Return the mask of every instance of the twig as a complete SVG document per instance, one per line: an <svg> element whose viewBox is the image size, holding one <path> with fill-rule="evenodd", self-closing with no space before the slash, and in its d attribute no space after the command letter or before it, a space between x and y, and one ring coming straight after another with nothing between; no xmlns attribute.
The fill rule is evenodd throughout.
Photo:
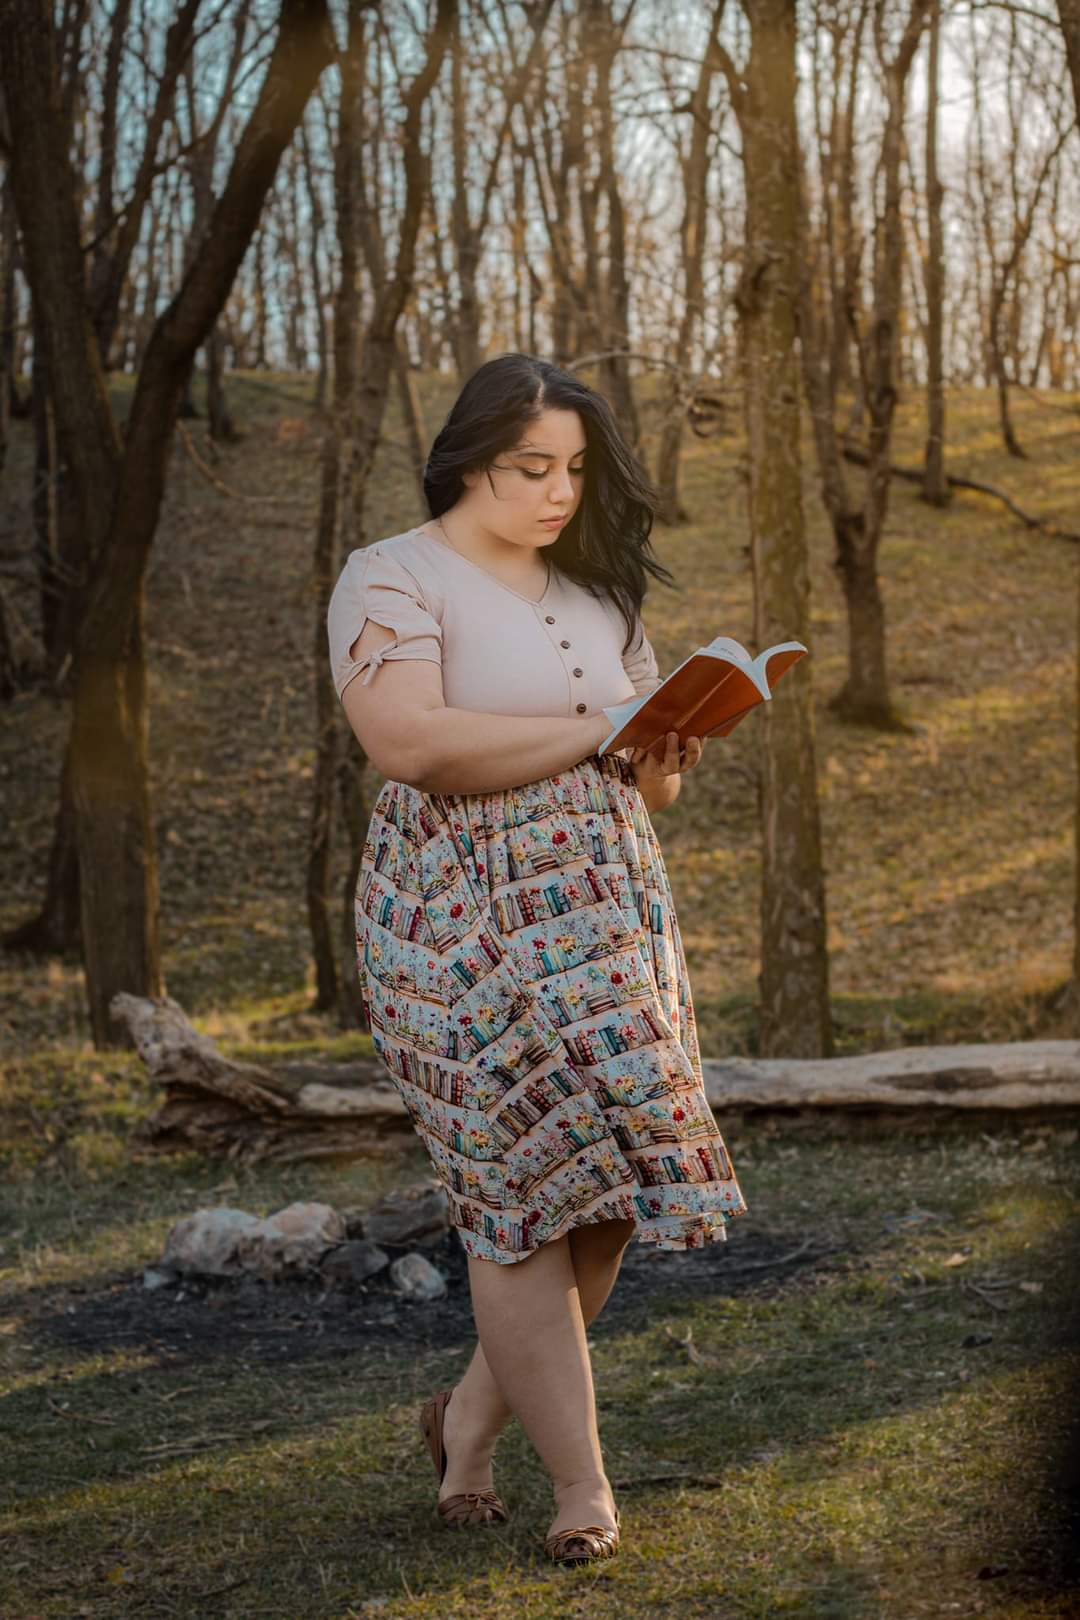
<svg viewBox="0 0 1080 1620"><path fill-rule="evenodd" d="M183 422L177 419L176 426L191 461L204 480L220 493L229 498L246 504L279 506L300 504L293 498L263 495L251 495L235 490L218 477L198 453L191 436Z"/></svg>
<svg viewBox="0 0 1080 1620"><path fill-rule="evenodd" d="M976 1295L995 1310L1000 1311L1006 1311L1010 1308L1008 1304L996 1299L977 1284L965 1278L962 1286L970 1292Z"/></svg>
<svg viewBox="0 0 1080 1620"><path fill-rule="evenodd" d="M946 473L946 484L951 487L985 494L1000 501L1027 527L1052 537L1080 543L1080 533L1061 528L1049 520L1035 517L1023 510L1008 494L992 485ZM890 476L921 485L924 477L920 470L889 464ZM866 467L870 461L867 452L855 446L846 446L843 452L844 459L855 465Z"/></svg>
<svg viewBox="0 0 1080 1620"><path fill-rule="evenodd" d="M115 1426L116 1420L109 1418L97 1416L83 1412L73 1412L53 1401L51 1397L46 1397L48 1406L58 1415L82 1422L95 1423L102 1426Z"/></svg>
<svg viewBox="0 0 1080 1620"><path fill-rule="evenodd" d="M216 1588L190 1594L191 1598L201 1601L223 1594L250 1582L253 1577L249 1575L238 1579Z"/></svg>

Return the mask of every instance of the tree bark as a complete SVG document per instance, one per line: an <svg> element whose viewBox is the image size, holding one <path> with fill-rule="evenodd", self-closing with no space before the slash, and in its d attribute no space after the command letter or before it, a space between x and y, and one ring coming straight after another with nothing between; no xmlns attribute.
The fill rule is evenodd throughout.
<svg viewBox="0 0 1080 1620"><path fill-rule="evenodd" d="M809 568L802 506L797 345L799 288L799 173L795 71L796 17L794 0L743 0L752 35L749 60L740 76L721 47L720 53L741 130L746 193L746 260L738 296L749 464L755 639L761 647L792 637L809 643ZM815 759L812 683L809 677L781 685L763 716L765 728L759 780L762 866L759 1000L760 1050L764 1056L828 1057L833 1049L829 996L826 914Z"/></svg>
<svg viewBox="0 0 1080 1620"><path fill-rule="evenodd" d="M1080 0L1058 0L1058 13L1065 45L1073 91L1076 123L1080 127ZM1080 797L1078 797L1074 821L1075 846L1073 979L1070 988L1072 1028L1080 1036ZM1074 744L1077 764L1080 768L1080 724L1078 725ZM1080 702L1080 659L1076 670L1078 675L1077 697Z"/></svg>
<svg viewBox="0 0 1080 1620"><path fill-rule="evenodd" d="M339 277L334 306L332 404L324 423L320 472L320 502L313 563L314 594L313 655L316 744L306 880L307 904L316 978L315 1006L326 1011L337 1006L339 998L337 932L332 916L331 868L334 845L334 811L342 728L337 699L326 673L326 615L333 584L351 538L353 459L356 405L359 259L358 249L360 102L366 77L365 13L370 9L359 0L349 0L347 45L339 63L341 86L334 163L334 188ZM346 546L342 545L342 529L346 529Z"/></svg>
<svg viewBox="0 0 1080 1620"><path fill-rule="evenodd" d="M927 389L928 429L924 461L923 498L932 505L943 506L949 501L944 462L945 420L945 401L943 377L944 269L942 218L943 189L938 172L937 149L937 115L939 91L940 0L933 0L930 21L927 79L926 158L927 253L926 270L927 328Z"/></svg>

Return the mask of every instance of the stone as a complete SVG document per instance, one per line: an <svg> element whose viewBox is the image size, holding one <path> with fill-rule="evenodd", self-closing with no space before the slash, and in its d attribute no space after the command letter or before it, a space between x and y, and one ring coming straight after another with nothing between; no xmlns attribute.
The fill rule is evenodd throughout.
<svg viewBox="0 0 1080 1620"><path fill-rule="evenodd" d="M291 1273L317 1269L323 1253L345 1241L345 1224L339 1213L330 1206L315 1202L298 1202L264 1218L225 1206L197 1211L175 1223L167 1235L164 1253L156 1269L200 1275L232 1275L244 1272L269 1280Z"/></svg>
<svg viewBox="0 0 1080 1620"><path fill-rule="evenodd" d="M437 1242L449 1228L449 1213L447 1195L440 1182L423 1181L401 1188L391 1189L369 1209L363 1219L363 1236L377 1243L403 1246L417 1243L426 1244Z"/></svg>
<svg viewBox="0 0 1080 1620"><path fill-rule="evenodd" d="M389 1255L375 1243L365 1240L355 1240L343 1243L325 1253L319 1266L323 1275L336 1282L362 1283L391 1264Z"/></svg>
<svg viewBox="0 0 1080 1620"><path fill-rule="evenodd" d="M262 1225L260 1218L244 1211L223 1206L200 1210L177 1221L169 1230L159 1269L173 1269L179 1272L212 1275L233 1275L245 1269L239 1253L242 1238L248 1237Z"/></svg>
<svg viewBox="0 0 1080 1620"><path fill-rule="evenodd" d="M316 1270L326 1250L342 1243L346 1235L345 1224L340 1214L330 1206L319 1202L298 1202L268 1216L240 1240L239 1255L246 1270L268 1279L291 1273Z"/></svg>
<svg viewBox="0 0 1080 1620"><path fill-rule="evenodd" d="M178 1282L179 1272L171 1268L149 1267L144 1270L142 1281L144 1289L152 1291L167 1287L173 1286Z"/></svg>
<svg viewBox="0 0 1080 1620"><path fill-rule="evenodd" d="M390 1267L390 1274L393 1284L406 1298L421 1302L431 1302L445 1297L447 1290L446 1278L423 1256L413 1251L396 1259Z"/></svg>

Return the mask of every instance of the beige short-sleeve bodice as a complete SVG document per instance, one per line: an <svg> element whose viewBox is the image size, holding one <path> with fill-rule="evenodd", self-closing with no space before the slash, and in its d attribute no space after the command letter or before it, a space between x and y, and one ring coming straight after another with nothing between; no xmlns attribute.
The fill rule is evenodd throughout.
<svg viewBox="0 0 1080 1620"><path fill-rule="evenodd" d="M331 673L339 699L354 676L370 682L380 664L389 659L418 657L441 665L444 700L449 707L492 713L542 716L593 714L661 684L657 661L639 617L631 646L624 657L625 624L617 607L608 599L599 600L552 565L546 592L535 601L506 585L443 541L414 529L351 552L332 592L327 619ZM396 633L394 642L357 662L351 651L368 617Z"/></svg>

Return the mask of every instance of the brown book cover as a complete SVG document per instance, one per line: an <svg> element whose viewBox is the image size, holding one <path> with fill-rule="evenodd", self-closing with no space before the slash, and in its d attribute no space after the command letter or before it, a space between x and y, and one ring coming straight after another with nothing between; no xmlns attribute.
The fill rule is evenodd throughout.
<svg viewBox="0 0 1080 1620"><path fill-rule="evenodd" d="M729 637L720 636L691 654L659 686L624 703L603 709L614 728L597 750L601 755L627 746L651 748L670 730L677 731L681 748L690 736L727 735L751 709L771 698L773 688L789 667L809 651L801 642L792 640L776 644L753 657L740 643Z"/></svg>

